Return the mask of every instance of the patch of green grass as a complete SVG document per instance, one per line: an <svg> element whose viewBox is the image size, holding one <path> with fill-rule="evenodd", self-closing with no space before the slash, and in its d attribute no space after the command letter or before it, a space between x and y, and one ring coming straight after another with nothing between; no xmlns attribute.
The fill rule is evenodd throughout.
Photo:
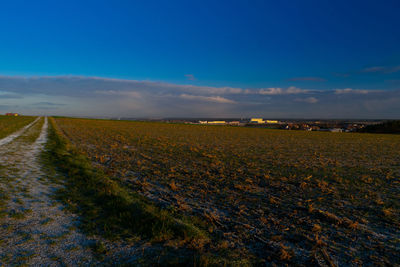
<svg viewBox="0 0 400 267"><path fill-rule="evenodd" d="M7 202L10 198L8 194L2 189L0 187L0 218L5 216L7 214L6 209L6 204Z"/></svg>
<svg viewBox="0 0 400 267"><path fill-rule="evenodd" d="M3 255L2 254L1 259L0 257L2 263L10 263L11 260L13 256L12 253L7 253Z"/></svg>
<svg viewBox="0 0 400 267"><path fill-rule="evenodd" d="M17 219L21 219L25 218L26 215L32 213L32 210L30 209L21 208L18 210L13 209L8 212L9 217L12 218Z"/></svg>
<svg viewBox="0 0 400 267"><path fill-rule="evenodd" d="M35 256L35 253L31 251L21 251L20 254L15 256L14 261L17 262L18 265L16 266L27 266L27 261L28 261L33 257Z"/></svg>
<svg viewBox="0 0 400 267"><path fill-rule="evenodd" d="M69 247L65 250L67 251L71 251L69 252L76 251L77 251L81 248L78 246L73 245Z"/></svg>
<svg viewBox="0 0 400 267"><path fill-rule="evenodd" d="M31 233L24 232L20 232L18 233L19 235L25 242L28 241L32 240L33 238Z"/></svg>
<svg viewBox="0 0 400 267"><path fill-rule="evenodd" d="M23 191L22 195L24 198L31 199L34 197L28 193L24 192Z"/></svg>
<svg viewBox="0 0 400 267"><path fill-rule="evenodd" d="M52 237L53 239L60 240L67 238L70 233L69 231L64 231L66 232L63 232L58 235Z"/></svg>
<svg viewBox="0 0 400 267"><path fill-rule="evenodd" d="M23 203L24 202L20 199L18 198L13 201L17 204L18 204L22 205Z"/></svg>
<svg viewBox="0 0 400 267"><path fill-rule="evenodd" d="M90 246L96 258L102 261L107 253L107 249L102 241L97 241L90 245Z"/></svg>
<svg viewBox="0 0 400 267"><path fill-rule="evenodd" d="M47 244L50 246L55 246L57 243L57 241L53 239L47 239Z"/></svg>
<svg viewBox="0 0 400 267"><path fill-rule="evenodd" d="M18 220L23 219L26 217L26 213L23 211L24 212L20 212L13 210L12 210L8 212L8 216L11 218L16 219Z"/></svg>
<svg viewBox="0 0 400 267"><path fill-rule="evenodd" d="M60 264L61 266L62 262L62 258L58 256L53 255L55 256L50 257L51 260Z"/></svg>
<svg viewBox="0 0 400 267"><path fill-rule="evenodd" d="M7 225L2 229L4 230L8 233L16 231L15 226L10 224L8 225Z"/></svg>
<svg viewBox="0 0 400 267"><path fill-rule="evenodd" d="M29 191L29 188L25 186L21 186L20 188L19 186L19 191L25 193Z"/></svg>
<svg viewBox="0 0 400 267"><path fill-rule="evenodd" d="M46 225L55 220L51 218L47 218L40 222L41 225Z"/></svg>

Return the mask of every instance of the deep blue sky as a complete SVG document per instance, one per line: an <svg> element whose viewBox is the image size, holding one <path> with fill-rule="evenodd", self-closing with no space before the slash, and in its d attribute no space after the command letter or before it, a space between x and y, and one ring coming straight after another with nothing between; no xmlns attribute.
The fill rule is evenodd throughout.
<svg viewBox="0 0 400 267"><path fill-rule="evenodd" d="M332 74L354 72L368 67L400 65L400 1L392 1L231 1L72 1L2 1L0 8L0 74L57 75L66 74L158 80L184 83L186 74L194 74L198 84L240 86L245 87L284 86L290 78L308 76L325 78L328 82L308 85L321 87L376 87L390 86L382 82L393 77L362 77L366 75L342 79Z"/></svg>
<svg viewBox="0 0 400 267"><path fill-rule="evenodd" d="M55 76L66 75L156 81L177 84L190 84L200 86L227 86L245 88L289 87L294 86L305 89L331 90L349 88L366 90L395 90L400 88L400 1L352 1L298 0L286 1L224 1L220 0L182 1L167 0L163 1L74 1L22 1L1 1L0 8L0 76Z"/></svg>

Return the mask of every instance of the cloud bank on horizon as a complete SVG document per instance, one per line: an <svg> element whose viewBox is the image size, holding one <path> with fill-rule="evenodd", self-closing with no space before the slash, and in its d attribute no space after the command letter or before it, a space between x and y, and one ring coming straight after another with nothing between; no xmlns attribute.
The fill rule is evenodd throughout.
<svg viewBox="0 0 400 267"><path fill-rule="evenodd" d="M248 117L257 116L279 118L380 118L396 119L400 118L400 89L394 90L369 90L357 88L313 89L300 88L292 86L285 88L240 88L185 85L162 82L130 80L94 77L68 76L40 76L34 77L12 76L0 76L0 112L18 112L35 115L39 114L75 116L148 118L175 117Z"/></svg>

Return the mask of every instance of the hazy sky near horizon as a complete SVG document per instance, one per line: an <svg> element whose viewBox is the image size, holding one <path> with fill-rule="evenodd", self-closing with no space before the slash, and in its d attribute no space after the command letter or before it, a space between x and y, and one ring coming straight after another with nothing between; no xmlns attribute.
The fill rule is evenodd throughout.
<svg viewBox="0 0 400 267"><path fill-rule="evenodd" d="M400 118L400 0L369 1L322 1L318 0L290 1L224 1L220 0L184 1L76 1L23 1L15 0L0 3L0 112L17 112L35 114L85 116L152 117L242 117L258 116L276 118L288 117L305 118Z"/></svg>

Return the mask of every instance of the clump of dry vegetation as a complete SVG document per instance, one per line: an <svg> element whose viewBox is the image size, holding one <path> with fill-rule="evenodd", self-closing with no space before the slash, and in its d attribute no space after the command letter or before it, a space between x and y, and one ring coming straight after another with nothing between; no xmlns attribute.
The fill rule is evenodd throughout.
<svg viewBox="0 0 400 267"><path fill-rule="evenodd" d="M192 225L208 232L210 242L169 242L164 239L167 244L199 251L205 255L226 255L229 250L229 257L246 258L253 264L275 263L279 264L294 263L301 265L317 264L327 266L361 264L387 264L400 263L399 191L400 187L400 135L358 134L286 131L219 126L208 126L176 124L56 118L56 123L62 133L75 147L82 154L90 159L92 166L102 171L129 194L138 194L161 210L189 218Z"/></svg>
<svg viewBox="0 0 400 267"><path fill-rule="evenodd" d="M34 121L35 117L20 116L16 117L12 116L4 116L0 115L0 139L1 139L15 132L24 126ZM6 200L8 200L9 196L6 191L8 191L0 187L0 217L4 216L5 212L4 214ZM2 179L6 179L2 174L2 168L3 168L2 164L6 164L4 162L0 162L0 176Z"/></svg>

